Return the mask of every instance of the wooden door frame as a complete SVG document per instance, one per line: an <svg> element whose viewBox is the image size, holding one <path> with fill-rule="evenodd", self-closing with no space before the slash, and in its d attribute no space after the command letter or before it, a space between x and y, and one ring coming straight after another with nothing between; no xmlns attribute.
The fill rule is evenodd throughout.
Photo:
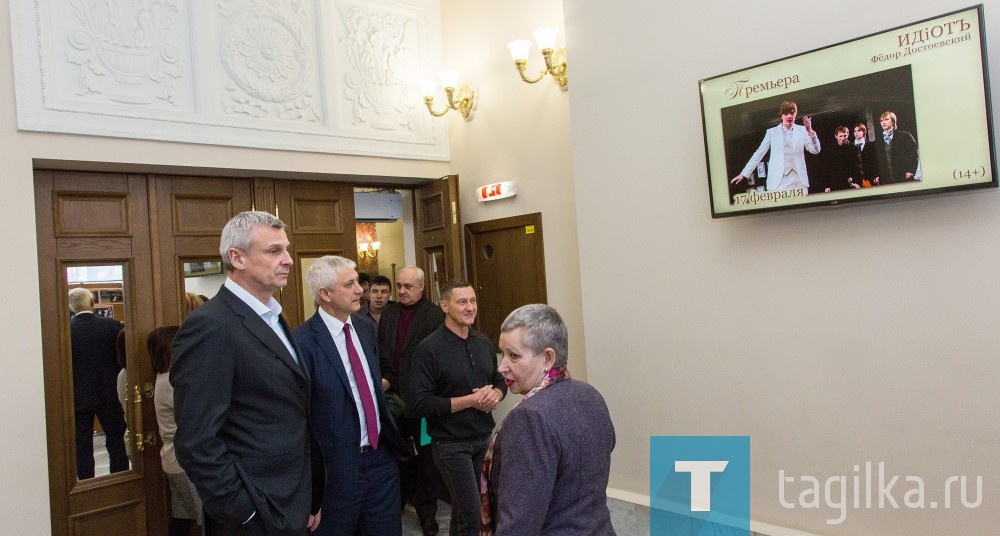
<svg viewBox="0 0 1000 536"><path fill-rule="evenodd" d="M38 272L42 338L42 357L48 455L48 476L52 535L60 536L75 533L73 522L86 522L86 515L101 516L111 512L101 508L86 510L89 496L101 503L101 497L136 496L134 501L118 501L119 506L132 505L132 516L141 517L142 526L152 535L164 534L150 527L166 526L166 509L163 479L157 447L136 450L134 439L137 421L133 406L128 404L125 413L132 445L131 470L77 482L74 432L66 430L65 416L73 413L72 363L69 330L66 266L119 264L123 266L127 369L132 378L140 378L139 382L129 381L129 387L145 381L152 373L142 334L147 333L155 323L153 310L142 306L147 294L139 290L152 281L152 261L147 242L136 237L149 235L148 218L136 218L137 213L149 210L146 178L136 175L95 173L86 185L67 179L70 174L35 169L33 181L39 268ZM121 228L84 231L63 225L60 196L67 198L103 198L113 205L116 196L123 216ZM150 399L144 397L141 405L143 423L155 423L155 412ZM124 183L116 191L107 186L94 186L102 181ZM72 185L61 189L56 184L61 180ZM73 172L72 180L83 174Z"/></svg>
<svg viewBox="0 0 1000 536"><path fill-rule="evenodd" d="M446 279L464 279L465 270L461 238L461 218L459 204L459 175L448 175L435 180L429 180L413 188L415 265L421 268L427 277L433 277L428 260L435 251L441 251ZM425 278L424 296L433 301L434 282Z"/></svg>

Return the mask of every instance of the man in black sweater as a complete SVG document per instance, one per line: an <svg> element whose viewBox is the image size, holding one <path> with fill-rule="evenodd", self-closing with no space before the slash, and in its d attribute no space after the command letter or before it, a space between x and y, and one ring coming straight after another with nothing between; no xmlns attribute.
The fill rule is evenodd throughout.
<svg viewBox="0 0 1000 536"><path fill-rule="evenodd" d="M444 285L441 294L441 307L446 315L444 325L419 344L415 352L408 397L415 415L426 417L434 459L452 496L452 514L449 534L453 536L473 536L479 534L481 521L480 508L479 475L495 422L491 413L506 394L506 384L497 369L496 353L488 337L470 328L477 315L476 293L468 281L452 281Z"/></svg>

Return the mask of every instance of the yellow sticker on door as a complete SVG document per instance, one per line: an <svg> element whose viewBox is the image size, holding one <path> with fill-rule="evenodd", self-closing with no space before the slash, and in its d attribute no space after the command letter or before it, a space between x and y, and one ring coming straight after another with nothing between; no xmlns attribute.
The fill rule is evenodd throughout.
<svg viewBox="0 0 1000 536"><path fill-rule="evenodd" d="M534 234L535 232L535 226L533 225L529 225L525 226L525 233L528 234Z"/></svg>

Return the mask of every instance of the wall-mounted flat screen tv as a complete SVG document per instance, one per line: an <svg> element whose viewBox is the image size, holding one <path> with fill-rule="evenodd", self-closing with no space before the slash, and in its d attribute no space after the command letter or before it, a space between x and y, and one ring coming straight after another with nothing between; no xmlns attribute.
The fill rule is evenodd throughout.
<svg viewBox="0 0 1000 536"><path fill-rule="evenodd" d="M823 206L997 186L983 13L981 5L798 55L700 81L700 88L712 215L722 217L776 210Z"/></svg>

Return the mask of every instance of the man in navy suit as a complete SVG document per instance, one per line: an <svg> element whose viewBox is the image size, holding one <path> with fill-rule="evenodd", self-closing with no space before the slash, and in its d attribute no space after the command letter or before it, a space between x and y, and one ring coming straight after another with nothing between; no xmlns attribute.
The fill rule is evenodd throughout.
<svg viewBox="0 0 1000 536"><path fill-rule="evenodd" d="M126 426L123 409L117 397L116 382L118 371L115 343L116 337L123 327L119 321L94 314L93 296L90 290L83 288L74 288L69 291L69 308L74 315L70 323L74 397L77 476L79 480L95 477L95 462L93 452L94 419L96 415L105 434L106 447L109 455L111 473L129 470L129 462L124 441Z"/></svg>
<svg viewBox="0 0 1000 536"><path fill-rule="evenodd" d="M312 379L312 421L328 472L323 508L326 517L336 522L322 524L316 534L320 536L400 536L402 528L397 460L409 457L406 444L388 410L385 398L380 368L375 323L357 314L363 290L359 283L354 261L338 256L324 256L314 262L304 277L319 308L312 317L292 332Z"/></svg>
<svg viewBox="0 0 1000 536"><path fill-rule="evenodd" d="M869 182L869 187L875 185L874 181L879 175L879 165L878 161L877 148L874 142L869 142L867 138L867 126L863 123L857 123L854 127L854 144L860 151L862 162L863 179ZM857 184L853 187L863 187L863 180L861 184Z"/></svg>
<svg viewBox="0 0 1000 536"><path fill-rule="evenodd" d="M175 454L204 503L206 536L305 536L320 523L319 505L323 486L323 464L309 424L310 379L273 293L286 285L292 262L283 221L265 212L242 212L231 219L223 229L219 247L227 277L216 296L192 312L183 322L174 340L170 380L174 388L176 425Z"/></svg>

